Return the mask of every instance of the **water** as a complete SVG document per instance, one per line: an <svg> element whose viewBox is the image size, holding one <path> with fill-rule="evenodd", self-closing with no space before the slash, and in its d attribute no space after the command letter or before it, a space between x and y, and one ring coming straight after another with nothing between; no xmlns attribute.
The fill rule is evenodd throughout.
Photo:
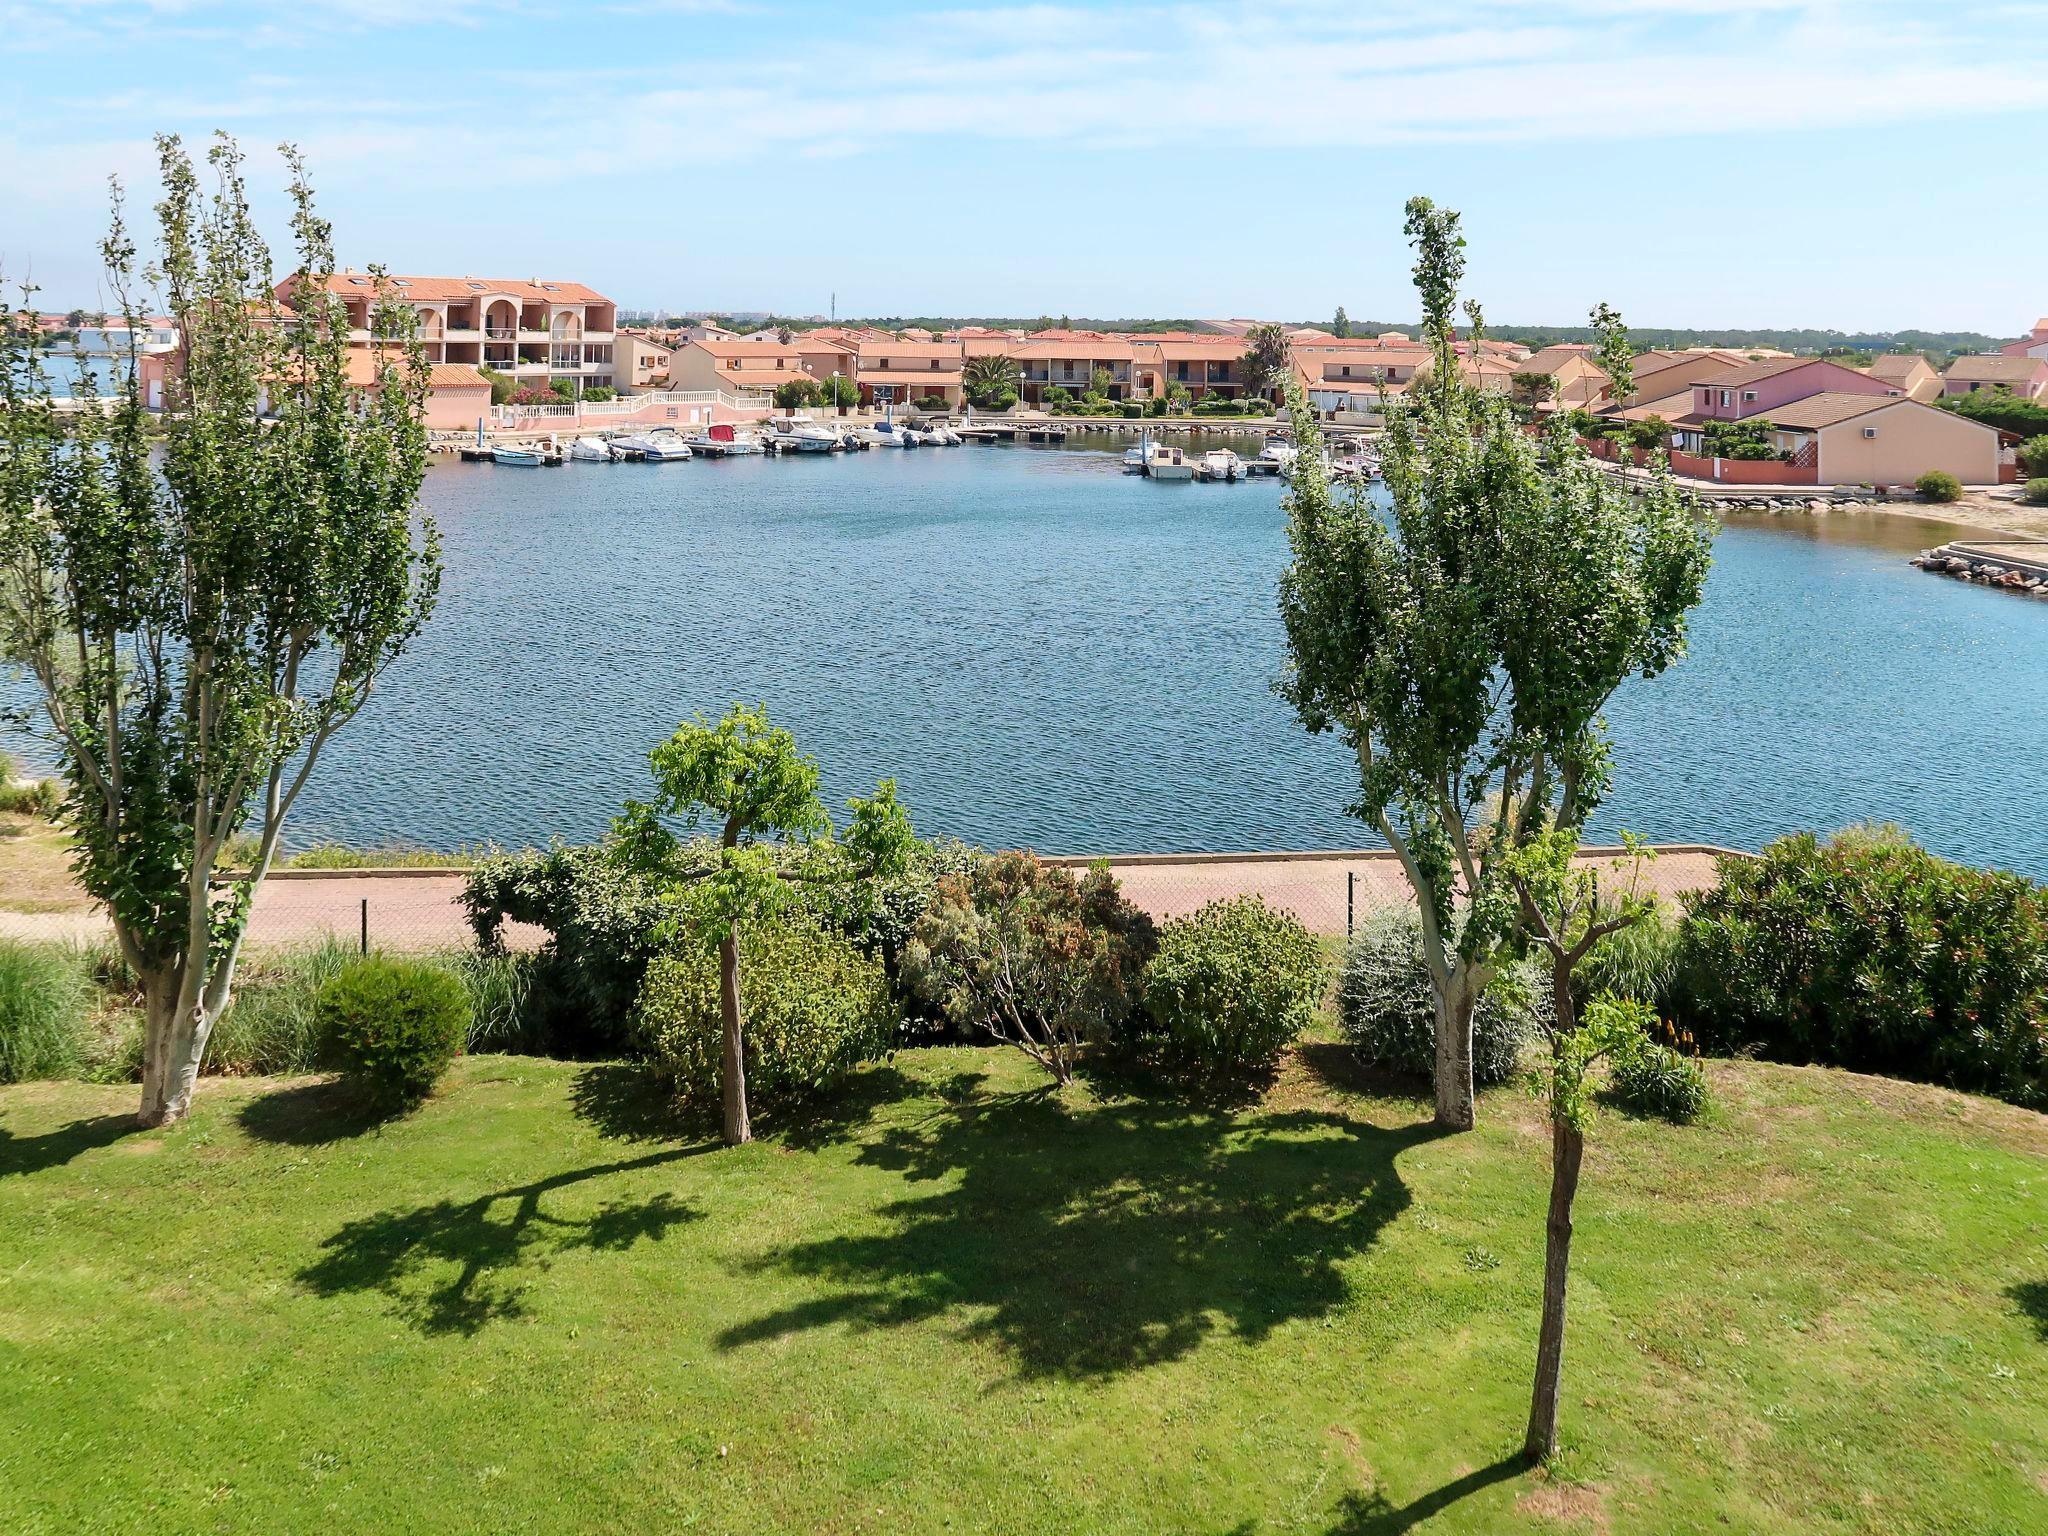
<svg viewBox="0 0 2048 1536"><path fill-rule="evenodd" d="M524 842L598 834L623 798L646 791L645 751L687 715L758 699L821 761L834 802L893 774L921 830L1052 851L1192 851L1356 846L1375 840L1341 809L1356 783L1341 743L1305 735L1270 689L1284 654L1273 589L1286 552L1278 483L1160 485L1121 475L1118 452L975 446L943 450L537 470L438 464L424 496L447 541L442 610L363 716L338 737L296 817L294 841ZM1946 530L1897 518L1761 519L1724 530L1689 658L1660 680L1627 684L1615 702L1617 788L1592 830L1753 847L1786 830L1891 818L1946 855L2048 875L2048 833L2040 818L2048 724L2048 605L1933 578L1903 563Z"/></svg>

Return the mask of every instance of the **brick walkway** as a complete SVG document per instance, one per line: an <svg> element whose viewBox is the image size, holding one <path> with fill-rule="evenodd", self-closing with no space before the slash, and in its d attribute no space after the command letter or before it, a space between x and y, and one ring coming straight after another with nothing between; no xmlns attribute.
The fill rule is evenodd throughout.
<svg viewBox="0 0 2048 1536"><path fill-rule="evenodd" d="M1381 850L1307 854L1136 856L1110 860L1129 898L1159 919L1183 915L1214 899L1253 893L1296 915L1316 933L1339 936L1346 931L1347 901L1354 898L1356 913L1410 901L1406 880L1392 855ZM251 919L250 942L269 945L312 942L329 935L358 943L366 917L370 946L390 950L424 950L468 947L472 934L457 899L464 883L460 871L411 870L386 872L283 872L265 882ZM1715 850L1690 845L1665 848L1645 870L1644 886L1667 899L1716 883ZM0 935L45 940L84 939L105 933L105 921L95 913L19 914L0 912ZM512 942L538 943L538 932L511 934Z"/></svg>

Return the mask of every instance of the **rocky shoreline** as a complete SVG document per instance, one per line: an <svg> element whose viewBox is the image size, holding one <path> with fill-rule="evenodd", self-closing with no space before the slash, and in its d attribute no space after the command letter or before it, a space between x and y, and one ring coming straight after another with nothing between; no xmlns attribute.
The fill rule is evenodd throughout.
<svg viewBox="0 0 2048 1536"><path fill-rule="evenodd" d="M2029 546L2018 546L2027 553L2015 552L2015 546L1999 544L1985 546L1956 542L1923 551L1909 562L1920 569L1966 581L2041 598L2048 598L2048 540Z"/></svg>

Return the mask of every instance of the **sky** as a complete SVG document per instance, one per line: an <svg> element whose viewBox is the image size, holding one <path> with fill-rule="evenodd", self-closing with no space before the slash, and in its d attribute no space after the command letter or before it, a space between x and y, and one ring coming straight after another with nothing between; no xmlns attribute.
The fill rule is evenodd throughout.
<svg viewBox="0 0 2048 1536"><path fill-rule="evenodd" d="M298 0L288 7L212 0L0 0L0 265L12 283L32 273L43 308L99 307L96 255L111 174L123 178L139 213L154 196L153 133L239 138L273 239L285 239L278 142L302 146L344 263L412 273L581 280L630 307L770 310L841 315L1190 316L1413 318L1401 208L1417 192L1461 211L1470 246L1469 288L1496 324L1575 324L1604 299L1637 325L1969 329L2011 337L2048 311L2048 211L2036 175L2048 132L2048 0L1165 0L1152 4L776 4L723 0Z"/></svg>

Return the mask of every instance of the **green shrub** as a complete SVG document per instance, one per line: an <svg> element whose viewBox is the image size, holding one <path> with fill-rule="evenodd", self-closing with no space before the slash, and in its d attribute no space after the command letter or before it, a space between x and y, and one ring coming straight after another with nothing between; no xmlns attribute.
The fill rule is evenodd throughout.
<svg viewBox="0 0 2048 1536"><path fill-rule="evenodd" d="M907 982L966 1034L992 1037L1017 1046L1066 1081L1081 1045L1125 1033L1138 1007L1141 974L1157 948L1157 931L1150 917L1125 899L1107 865L1095 865L1079 880L1065 867L1044 863L1031 853L1011 851L983 857L967 872L942 877L904 955Z"/></svg>
<svg viewBox="0 0 2048 1536"><path fill-rule="evenodd" d="M331 937L318 945L252 952L242 960L230 1004L208 1036L203 1070L222 1075L292 1074L315 1071L322 1063L322 1025L318 1010L324 987L355 960L354 949Z"/></svg>
<svg viewBox="0 0 2048 1536"><path fill-rule="evenodd" d="M934 413L946 413L950 408L945 396L935 394L919 398L914 403L915 408L921 412Z"/></svg>
<svg viewBox="0 0 2048 1536"><path fill-rule="evenodd" d="M1142 419L1146 412L1146 407L1143 402L1133 401L1125 401L1120 404L1120 413L1123 419Z"/></svg>
<svg viewBox="0 0 2048 1536"><path fill-rule="evenodd" d="M1368 914L1347 946L1338 988L1339 1027L1366 1064L1403 1076L1430 1079L1435 1071L1435 999L1423 950L1419 916L1410 908L1384 908ZM1524 1042L1531 1034L1530 1008L1547 995L1529 967L1510 969L1482 998L1474 1017L1474 1079L1481 1087L1505 1082L1516 1071Z"/></svg>
<svg viewBox="0 0 2048 1536"><path fill-rule="evenodd" d="M1654 1041L1615 1065L1607 1096L1633 1114L1664 1119L1676 1124L1690 1124L1704 1112L1710 1096L1704 1071L1697 1061Z"/></svg>
<svg viewBox="0 0 2048 1536"><path fill-rule="evenodd" d="M391 1112L416 1104L428 1095L462 1047L472 1021L469 995L459 978L443 968L374 956L347 964L319 992L316 1009L324 1055L379 1108Z"/></svg>
<svg viewBox="0 0 2048 1536"><path fill-rule="evenodd" d="M55 817L62 804L62 787L55 778L31 779L20 777L20 767L10 755L0 751L0 813L28 815L50 819Z"/></svg>
<svg viewBox="0 0 2048 1536"><path fill-rule="evenodd" d="M470 1024L464 1046L465 1052L542 1052L545 1042L536 1040L528 1010L536 958L528 954L489 954L467 949L449 958L447 967L463 984L470 1001Z"/></svg>
<svg viewBox="0 0 2048 1536"><path fill-rule="evenodd" d="M1326 975L1320 944L1296 917L1270 908L1259 896L1212 901L1193 914L1167 923L1160 932L1158 950L1144 972L1143 993L1151 1028L1149 1042L1168 1065L1214 1076L1266 1071L1311 1022L1322 997Z"/></svg>
<svg viewBox="0 0 2048 1536"><path fill-rule="evenodd" d="M2048 434L2033 436L2022 444L2017 453L2017 460L2024 474L2034 479L2048 478Z"/></svg>
<svg viewBox="0 0 2048 1536"><path fill-rule="evenodd" d="M882 965L804 914L790 913L741 928L741 993L749 1098L802 1095L827 1090L861 1063L883 1056L893 1047L897 1021ZM716 952L685 941L657 956L647 969L639 1001L639 1033L649 1058L684 1103L716 1103L720 1089L723 1038Z"/></svg>
<svg viewBox="0 0 2048 1536"><path fill-rule="evenodd" d="M1893 828L1855 829L1823 844L1810 833L1781 838L1755 859L1724 859L1718 889L1688 897L1666 1000L1668 1016L1713 1053L1753 1050L1778 1060L1821 1063L1989 1092L2030 1108L2048 1108L2048 891L2013 873L1964 867L1932 856Z"/></svg>
<svg viewBox="0 0 2048 1536"><path fill-rule="evenodd" d="M1939 470L1931 470L1922 474L1915 483L1918 494L1925 500L1937 503L1952 503L1960 499L1962 492L1961 482L1953 475Z"/></svg>
<svg viewBox="0 0 2048 1536"><path fill-rule="evenodd" d="M0 939L0 1083L77 1075L86 1066L89 1054L87 1019L92 996L88 969L77 951Z"/></svg>
<svg viewBox="0 0 2048 1536"><path fill-rule="evenodd" d="M645 969L659 946L654 930L663 915L661 898L647 880L629 870L602 845L575 847L557 845L547 850L483 857L470 872L462 897L484 954L503 954L505 922L537 925L549 935L528 976L530 992L525 1011L528 1038L565 1056L616 1052L632 1039L635 1009Z"/></svg>
<svg viewBox="0 0 2048 1536"><path fill-rule="evenodd" d="M2025 498L2030 504L2048 505L2048 478L2034 478L2026 483L2024 491Z"/></svg>
<svg viewBox="0 0 2048 1536"><path fill-rule="evenodd" d="M1677 929L1658 914L1601 938L1573 971L1573 993L1581 1011L1594 997L1605 993L1661 1008L1674 963L1677 944Z"/></svg>
<svg viewBox="0 0 2048 1536"><path fill-rule="evenodd" d="M1161 418L1168 414L1168 402L1165 396L1155 396L1144 403L1144 413L1147 418Z"/></svg>
<svg viewBox="0 0 2048 1536"><path fill-rule="evenodd" d="M583 393L584 401L594 403L608 402L617 398L617 390L610 386L592 386L586 388Z"/></svg>

